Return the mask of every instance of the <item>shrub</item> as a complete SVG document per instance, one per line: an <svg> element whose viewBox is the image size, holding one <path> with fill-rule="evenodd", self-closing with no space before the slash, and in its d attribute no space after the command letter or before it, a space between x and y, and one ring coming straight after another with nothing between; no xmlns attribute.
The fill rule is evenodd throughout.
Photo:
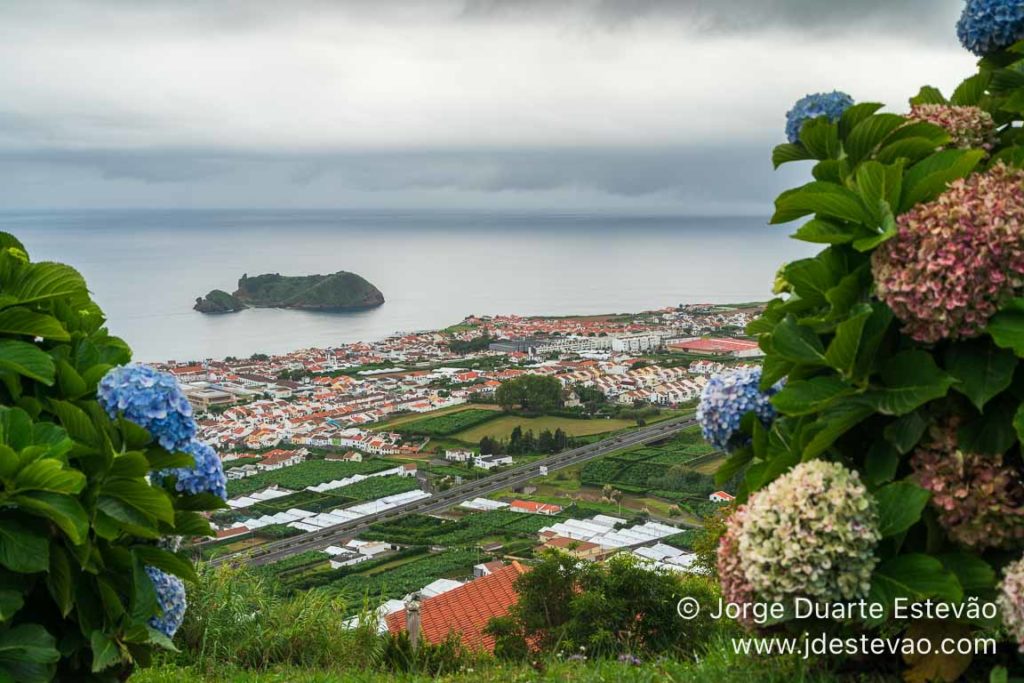
<svg viewBox="0 0 1024 683"><path fill-rule="evenodd" d="M124 342L107 334L101 309L91 300L83 278L70 267L55 263L32 263L22 245L11 235L0 234L0 465L0 483L4 504L0 519L0 559L4 580L0 596L0 679L21 681L122 679L135 665L148 663L154 647L168 647L185 605L181 579L195 578L190 561L159 542L163 536L205 536L211 529L199 512L223 505L204 485L176 485L191 480L216 482L220 460L199 472L192 454L203 448L191 440L196 432L191 410L172 377L139 366L119 367L129 362L132 352Z"/></svg>
<svg viewBox="0 0 1024 683"><path fill-rule="evenodd" d="M866 102L802 119L797 136L773 151L774 164L811 160L814 180L777 197L773 224L805 219L793 237L824 246L818 255L785 264L776 275L775 297L748 329L765 352L761 391L787 380L770 402L777 414L770 424L745 409L716 480L743 479L737 496L746 511L733 518L720 542L719 571L727 592L741 602L751 592L773 598L802 594L826 602L863 595L888 608L882 616L826 625L834 632L904 634L936 641L942 634L991 635L980 621L945 619L916 625L892 619L896 599L956 603L993 596L1000 571L1019 557L1024 499L1021 483L1024 424L1024 212L1023 96L1024 7L1018 0L969 0L957 30L964 45L984 58L949 99L929 86L912 98L910 115L879 112L883 105ZM904 678L953 680L964 672L972 659L923 656L912 660ZM1020 565L1012 565L1003 584L1004 615L1018 644ZM825 476L819 485L807 487L814 472ZM781 628L806 629L805 623L784 623ZM994 660L977 665L986 676Z"/></svg>

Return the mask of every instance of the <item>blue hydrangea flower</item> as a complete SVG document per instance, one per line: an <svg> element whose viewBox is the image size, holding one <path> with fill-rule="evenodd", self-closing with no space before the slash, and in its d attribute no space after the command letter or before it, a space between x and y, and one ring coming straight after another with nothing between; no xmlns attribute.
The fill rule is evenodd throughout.
<svg viewBox="0 0 1024 683"><path fill-rule="evenodd" d="M226 500L227 496L226 485L226 479L221 460L212 447L205 443L197 440L193 440L180 450L193 456L195 462L192 467L184 468L173 468L162 470L154 475L154 480L158 483L168 476L176 476L175 489L180 492L191 494L210 493Z"/></svg>
<svg viewBox="0 0 1024 683"><path fill-rule="evenodd" d="M968 0L956 27L959 40L966 49L979 56L984 56L1008 47L1020 40L1024 39L1024 3L1019 0Z"/></svg>
<svg viewBox="0 0 1024 683"><path fill-rule="evenodd" d="M704 439L717 448L728 451L742 445L747 440L739 433L741 418L751 410L765 426L769 425L777 414L768 399L782 388L782 383L777 383L768 392L762 392L759 387L762 372L760 367L742 368L724 372L711 378L703 390L696 414Z"/></svg>
<svg viewBox="0 0 1024 683"><path fill-rule="evenodd" d="M191 405L183 393L174 376L140 364L132 364L112 369L101 381L97 391L100 404L113 419L120 413L128 420L147 429L162 447L170 451L182 450L196 435L196 426Z"/></svg>
<svg viewBox="0 0 1024 683"><path fill-rule="evenodd" d="M819 93L807 95L796 102L792 109L787 113L786 134L789 141L795 144L799 142L799 137L802 127L805 122L824 115L832 122L836 122L848 108L854 104L854 100L848 95L839 91L834 91L830 93Z"/></svg>
<svg viewBox="0 0 1024 683"><path fill-rule="evenodd" d="M183 621L187 605L186 594L183 582L180 578L166 573L161 570L151 566L146 566L145 571L153 583L157 596L157 601L162 614L149 618L149 625L169 638L173 638Z"/></svg>

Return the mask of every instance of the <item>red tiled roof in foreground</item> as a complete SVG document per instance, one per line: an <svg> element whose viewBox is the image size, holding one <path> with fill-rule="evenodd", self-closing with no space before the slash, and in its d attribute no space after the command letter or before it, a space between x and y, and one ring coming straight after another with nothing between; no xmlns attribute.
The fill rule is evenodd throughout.
<svg viewBox="0 0 1024 683"><path fill-rule="evenodd" d="M513 585L516 579L529 570L514 560L511 564L488 575L469 582L458 588L421 602L421 621L422 637L428 642L434 644L440 643L453 631L460 634L464 645L471 649L483 649L494 651L494 637L482 633L490 619L506 615L518 597ZM406 609L386 616L388 629L393 635L407 629Z"/></svg>

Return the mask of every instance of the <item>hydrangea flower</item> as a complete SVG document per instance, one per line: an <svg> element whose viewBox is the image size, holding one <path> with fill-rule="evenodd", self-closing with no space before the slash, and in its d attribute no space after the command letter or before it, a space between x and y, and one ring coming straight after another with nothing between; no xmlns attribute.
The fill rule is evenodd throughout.
<svg viewBox="0 0 1024 683"><path fill-rule="evenodd" d="M195 436L196 426L191 405L183 393L174 376L140 364L132 364L111 369L100 382L97 393L99 402L112 419L119 415L149 431L162 447L170 451L182 450Z"/></svg>
<svg viewBox="0 0 1024 683"><path fill-rule="evenodd" d="M1017 642L1021 652L1024 652L1024 557L1008 565L1004 571L1004 578L999 587L997 602L1002 620L1005 627Z"/></svg>
<svg viewBox="0 0 1024 683"><path fill-rule="evenodd" d="M910 462L915 478L922 487L932 492L930 503L937 513L937 520L955 542L978 549L1015 547L1024 544L1024 486L1015 467L1003 462L1003 456L966 453L959 448L957 436L958 420L949 419L931 428L928 440L913 452Z"/></svg>
<svg viewBox="0 0 1024 683"><path fill-rule="evenodd" d="M964 149L977 148L989 151L993 148L996 141L996 124L989 113L976 106L961 106L942 104L918 104L913 106L907 116L909 120L929 123L941 127L951 135L951 147Z"/></svg>
<svg viewBox="0 0 1024 683"><path fill-rule="evenodd" d="M872 255L872 266L878 294L904 323L904 331L917 341L929 343L945 339L978 337L1005 300L1021 292L1024 287L1024 172L999 163L987 171L956 181L934 201L917 206L897 218L897 235L881 245Z"/></svg>
<svg viewBox="0 0 1024 683"><path fill-rule="evenodd" d="M167 469L156 473L155 480L159 482L166 476L176 476L175 490L189 494L210 493L226 500L227 496L226 485L226 478L220 457L208 444L197 440L193 440L180 450L193 456L195 462L192 467Z"/></svg>
<svg viewBox="0 0 1024 683"><path fill-rule="evenodd" d="M810 94L797 101L791 110L787 112L786 134L789 141L795 144L801 141L799 137L802 127L805 122L824 115L832 122L837 122L845 110L854 104L853 99L847 94L837 91L829 93L822 93Z"/></svg>
<svg viewBox="0 0 1024 683"><path fill-rule="evenodd" d="M743 444L739 431L740 421L745 414L752 411L766 427L774 420L776 413L769 399L783 387L780 381L766 392L762 392L759 387L762 374L760 366L736 369L713 376L704 387L696 414L703 436L709 443L722 450L729 450Z"/></svg>
<svg viewBox="0 0 1024 683"><path fill-rule="evenodd" d="M737 508L726 521L726 530L719 540L717 552L717 570L723 599L726 603L740 606L753 603L754 599L753 589L746 577L743 564L739 556L739 536L746 514L747 506L743 505ZM752 623L741 617L739 621L746 626L752 626Z"/></svg>
<svg viewBox="0 0 1024 683"><path fill-rule="evenodd" d="M761 490L749 502L737 535L738 558L746 579L757 598L762 601L779 602L798 596L824 602L858 599L868 593L872 572L877 562L874 551L880 538L874 501L861 482L858 474L838 464L815 460L800 464Z"/></svg>
<svg viewBox="0 0 1024 683"><path fill-rule="evenodd" d="M145 571L153 583L157 596L158 605L161 611L160 615L150 618L149 625L171 639L182 624L187 606L186 593L182 580L161 570L151 566L146 566Z"/></svg>
<svg viewBox="0 0 1024 683"><path fill-rule="evenodd" d="M1024 4L1017 0L968 0L957 24L957 36L964 47L976 55L982 57L1008 47L1024 38Z"/></svg>

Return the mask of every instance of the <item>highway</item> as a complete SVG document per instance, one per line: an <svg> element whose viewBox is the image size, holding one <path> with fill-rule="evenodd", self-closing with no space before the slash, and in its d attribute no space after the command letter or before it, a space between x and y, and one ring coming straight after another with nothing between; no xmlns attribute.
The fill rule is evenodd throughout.
<svg viewBox="0 0 1024 683"><path fill-rule="evenodd" d="M692 417L685 416L664 421L557 454L489 476L475 480L433 495L429 498L414 501L379 513L315 531L305 533L221 556L211 560L211 564L243 563L255 566L270 564L306 551L319 550L365 531L372 524L414 514L427 514L441 511L470 499L517 486L540 476L540 468L545 467L550 472L636 446L665 439L696 423Z"/></svg>

